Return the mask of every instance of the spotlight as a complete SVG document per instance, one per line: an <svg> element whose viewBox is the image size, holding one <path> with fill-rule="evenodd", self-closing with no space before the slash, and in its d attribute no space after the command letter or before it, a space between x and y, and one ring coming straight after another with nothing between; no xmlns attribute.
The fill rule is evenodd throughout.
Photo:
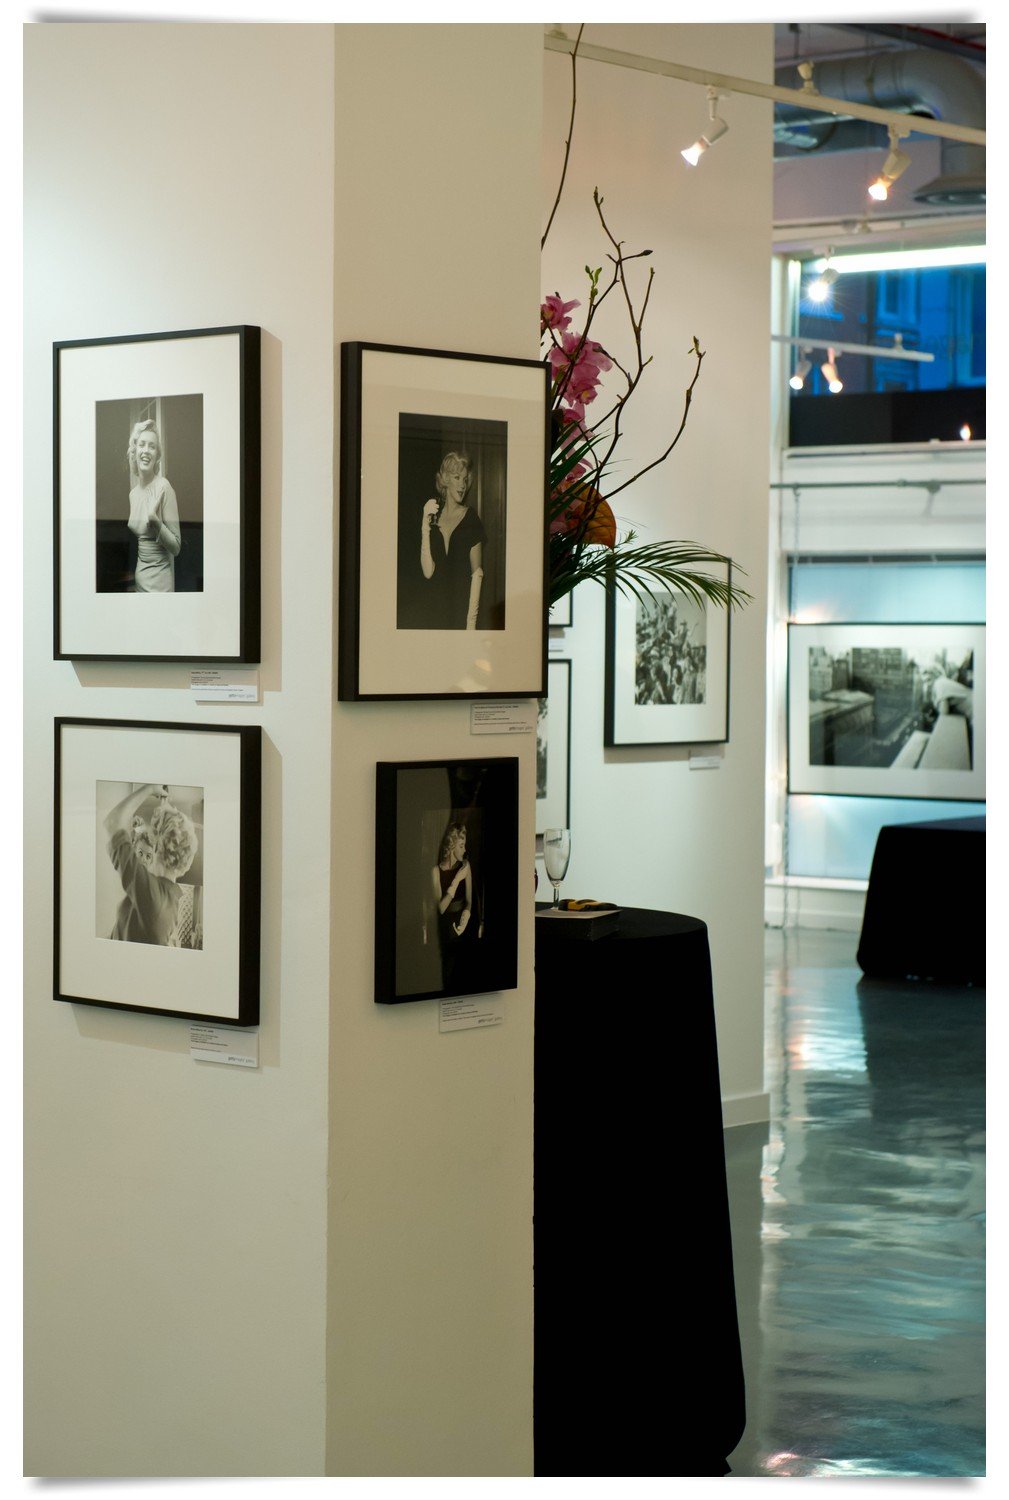
<svg viewBox="0 0 1009 1500"><path fill-rule="evenodd" d="M703 134L689 147L681 151L681 155L690 166L696 165L703 153L726 133L729 127L726 122L717 115L717 104L719 96L715 88L709 87L707 91L708 102L709 122Z"/></svg>
<svg viewBox="0 0 1009 1500"><path fill-rule="evenodd" d="M823 303L830 297L832 286L838 279L840 273L831 262L829 254L817 279L807 285L807 295L812 302Z"/></svg>
<svg viewBox="0 0 1009 1500"><path fill-rule="evenodd" d="M880 174L868 187L868 195L876 201L885 201L894 182L900 177L910 164L911 157L899 147L899 140L910 132L891 125L888 129L890 149Z"/></svg>
<svg viewBox="0 0 1009 1500"><path fill-rule="evenodd" d="M964 423L959 430L959 436L963 441L968 442L972 439L972 431L970 427L967 423Z"/></svg>
<svg viewBox="0 0 1009 1500"><path fill-rule="evenodd" d="M805 348L801 352L801 356L796 365L795 370L789 381L789 385L793 390L798 391L803 389L805 381L811 370L811 363L808 356L812 350Z"/></svg>
<svg viewBox="0 0 1009 1500"><path fill-rule="evenodd" d="M828 359L820 367L822 376L827 383L830 394L838 394L843 388L843 383L839 377L837 369L837 361L839 357L831 346L828 350Z"/></svg>

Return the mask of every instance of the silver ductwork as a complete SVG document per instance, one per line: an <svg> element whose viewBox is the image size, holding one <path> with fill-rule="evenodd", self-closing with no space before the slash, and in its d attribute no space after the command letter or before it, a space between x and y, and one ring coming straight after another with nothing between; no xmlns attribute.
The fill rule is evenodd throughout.
<svg viewBox="0 0 1009 1500"><path fill-rule="evenodd" d="M930 49L890 50L815 64L813 81L820 94L911 115L916 113L983 130L985 123L984 80L977 70L960 58ZM862 150L886 144L886 130L858 120L840 121L835 116L778 105L775 114L776 155L810 154L817 151ZM918 202L964 206L984 203L986 190L985 151L981 146L941 139L940 176L920 187L913 195ZM796 67L777 70L776 83L793 88L802 86Z"/></svg>

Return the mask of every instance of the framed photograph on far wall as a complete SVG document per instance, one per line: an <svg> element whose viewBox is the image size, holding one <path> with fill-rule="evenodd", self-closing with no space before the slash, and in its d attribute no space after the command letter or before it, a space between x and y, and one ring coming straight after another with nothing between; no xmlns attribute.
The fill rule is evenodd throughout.
<svg viewBox="0 0 1009 1500"><path fill-rule="evenodd" d="M570 801L571 660L551 658L548 665L548 694L538 701L536 760L536 835L542 835L546 828L571 826Z"/></svg>
<svg viewBox="0 0 1009 1500"><path fill-rule="evenodd" d="M539 696L546 690L546 496L548 449L547 368L538 361L350 342L342 346L341 493L339 693L340 700Z"/></svg>
<svg viewBox="0 0 1009 1500"><path fill-rule="evenodd" d="M257 727L62 718L55 721L55 874L54 999L243 1026L259 1023L261 730Z"/></svg>
<svg viewBox="0 0 1009 1500"><path fill-rule="evenodd" d="M377 764L375 979L375 1002L389 1004L513 989L517 983L517 939L518 759L500 758Z"/></svg>
<svg viewBox="0 0 1009 1500"><path fill-rule="evenodd" d="M983 624L790 624L788 627L788 791L799 793L979 801L985 799L985 628Z"/></svg>
<svg viewBox="0 0 1009 1500"><path fill-rule="evenodd" d="M243 326L57 342L54 346L54 648L56 659L259 662L260 654L260 328Z"/></svg>
<svg viewBox="0 0 1009 1500"><path fill-rule="evenodd" d="M730 612L705 600L698 604L684 594L657 587L640 598L612 590L607 591L604 736L606 747L711 743L726 742L729 735L729 670ZM720 572L730 582L731 569L725 564ZM704 570L714 575L717 566L709 563Z"/></svg>
<svg viewBox="0 0 1009 1500"><path fill-rule="evenodd" d="M549 627L566 628L573 626L573 589L550 607L548 621Z"/></svg>

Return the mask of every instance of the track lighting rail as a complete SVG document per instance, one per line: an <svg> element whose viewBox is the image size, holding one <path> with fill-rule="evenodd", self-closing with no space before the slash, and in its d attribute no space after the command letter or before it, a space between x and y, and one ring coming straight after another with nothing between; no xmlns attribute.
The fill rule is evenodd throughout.
<svg viewBox="0 0 1009 1500"><path fill-rule="evenodd" d="M772 342L782 343L808 350L815 349L834 350L840 353L855 354L925 363L934 362L935 356L929 352L906 349L898 345L888 346L874 346L841 342L834 339L818 340L808 336L795 336L780 334L771 334Z"/></svg>
<svg viewBox="0 0 1009 1500"><path fill-rule="evenodd" d="M969 485L984 485L986 480L981 478L911 480L902 479L890 480L824 481L800 481L776 482L769 484L768 488L777 491L790 491L797 494L810 490L821 490L911 488L923 489L933 494L944 488Z"/></svg>
<svg viewBox="0 0 1009 1500"><path fill-rule="evenodd" d="M729 93L748 95L788 104L807 111L824 112L840 117L862 119L907 130L909 116L869 105L820 95L813 88L800 90L784 88L736 76L713 72L659 59L598 46L582 41L578 48L579 58L655 74ZM912 128L915 133L984 146L986 142L986 131L916 115ZM545 49L571 55L575 42L565 35L546 33L544 40Z"/></svg>

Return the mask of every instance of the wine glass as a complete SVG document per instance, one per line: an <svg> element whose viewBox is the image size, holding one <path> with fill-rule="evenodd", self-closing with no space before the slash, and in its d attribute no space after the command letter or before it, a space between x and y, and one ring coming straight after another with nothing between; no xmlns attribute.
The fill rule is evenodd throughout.
<svg viewBox="0 0 1009 1500"><path fill-rule="evenodd" d="M560 884L567 872L571 853L571 837L570 830L566 828L552 828L545 830L543 837L543 853L546 872L554 888L553 910L559 907L559 892Z"/></svg>

